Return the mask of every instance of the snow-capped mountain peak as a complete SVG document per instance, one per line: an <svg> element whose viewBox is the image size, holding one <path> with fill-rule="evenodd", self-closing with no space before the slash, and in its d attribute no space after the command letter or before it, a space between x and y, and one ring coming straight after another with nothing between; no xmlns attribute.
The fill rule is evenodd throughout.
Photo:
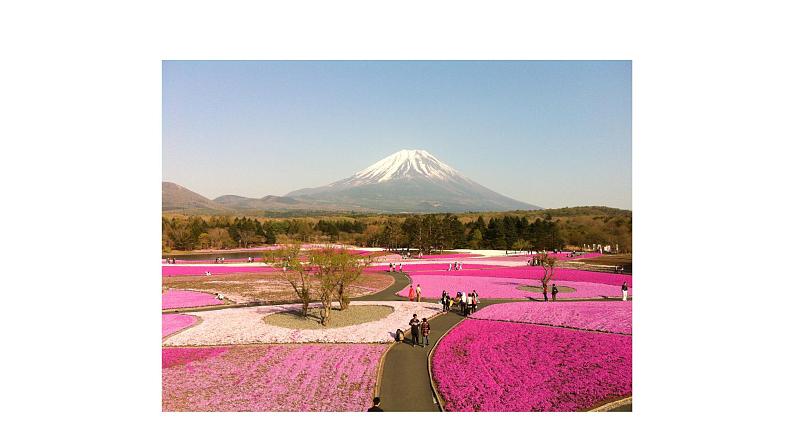
<svg viewBox="0 0 794 447"><path fill-rule="evenodd" d="M380 183L401 178L427 177L437 180L445 180L455 177L463 177L460 173L453 168L447 165L425 150L401 150L354 174L351 178L345 179L346 183L359 185L363 184Z"/></svg>
<svg viewBox="0 0 794 447"><path fill-rule="evenodd" d="M315 201L324 205L349 206L351 210L364 208L390 212L452 212L486 210L491 211L525 209L538 209L534 206L506 197L469 179L425 150L401 150L346 178L321 187L299 189L288 193L287 197Z"/></svg>

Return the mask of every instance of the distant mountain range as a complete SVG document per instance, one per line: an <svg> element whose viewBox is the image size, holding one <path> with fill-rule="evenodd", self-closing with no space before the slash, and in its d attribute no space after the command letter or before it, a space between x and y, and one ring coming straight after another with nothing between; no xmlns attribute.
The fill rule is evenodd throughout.
<svg viewBox="0 0 794 447"><path fill-rule="evenodd" d="M289 193L283 197L269 195L261 198L249 198L232 195L225 195L211 200L171 182L163 182L163 194L162 211L167 212L181 212L195 214L207 214L282 211L345 211L394 213L407 212L445 212L535 210L541 207L515 200L493 191L469 179L424 150L402 150L383 159L349 177L321 187L300 189Z"/></svg>

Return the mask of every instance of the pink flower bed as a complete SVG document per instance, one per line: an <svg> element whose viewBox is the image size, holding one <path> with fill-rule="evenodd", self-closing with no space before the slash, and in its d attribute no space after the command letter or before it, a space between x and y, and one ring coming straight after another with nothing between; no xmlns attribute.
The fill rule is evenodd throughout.
<svg viewBox="0 0 794 447"><path fill-rule="evenodd" d="M447 259L472 258L473 257L481 257L481 255L472 253L447 253L449 254L429 255L423 255L420 259L424 260Z"/></svg>
<svg viewBox="0 0 794 447"><path fill-rule="evenodd" d="M194 316L181 314L162 314L162 336L165 337L194 324L198 321L198 318Z"/></svg>
<svg viewBox="0 0 794 447"><path fill-rule="evenodd" d="M362 411L370 406L377 377L378 364L388 345L357 344L353 345L281 345L237 346L226 348L163 348L162 388L163 411Z"/></svg>
<svg viewBox="0 0 794 447"><path fill-rule="evenodd" d="M459 271L445 272L427 272L427 274L459 276L483 276L505 278L530 279L539 279L543 276L543 271L542 267L529 267L525 266L517 267L496 267L487 265L482 267L478 266ZM606 284L620 286L625 280L630 288L632 285L632 276L630 275L597 272L572 269L555 269L554 275L554 279L558 281L568 281L585 282Z"/></svg>
<svg viewBox="0 0 794 447"><path fill-rule="evenodd" d="M214 258L209 259L195 260L186 260L176 259L175 262L177 264L212 264L216 263ZM248 262L248 258L226 258L224 262L225 264L234 263L244 263ZM254 257L254 262L262 262L264 258L258 257ZM167 266L165 258L160 262Z"/></svg>
<svg viewBox="0 0 794 447"><path fill-rule="evenodd" d="M162 294L162 309L171 309L208 306L222 304L223 302L219 300L215 295L207 293L173 289L169 289L166 293Z"/></svg>
<svg viewBox="0 0 794 447"><path fill-rule="evenodd" d="M535 292L521 289L517 287L528 286L542 287L540 280L517 279L497 277L450 275L413 274L411 277L413 286L421 285L422 296L439 299L444 289L453 296L458 291L466 293L476 290L480 298L537 299L543 299L542 292ZM621 287L605 284L568 281L553 281L558 287L562 286L574 288L576 291L565 293L558 293L557 300L579 298L618 297L622 295ZM404 297L408 296L410 285L397 294ZM548 294L549 300L551 300L551 283ZM629 296L633 291L629 286Z"/></svg>
<svg viewBox="0 0 794 447"><path fill-rule="evenodd" d="M164 264L162 267L162 276L204 275L208 271L213 275L229 273L264 272L270 272L278 270L272 267L252 266L229 266L219 265L205 266Z"/></svg>
<svg viewBox="0 0 794 447"><path fill-rule="evenodd" d="M432 373L448 411L577 411L590 409L600 404L630 395L632 391L632 341L630 336L581 331L524 324L479 320L466 320L455 328L440 341L432 359Z"/></svg>
<svg viewBox="0 0 794 447"><path fill-rule="evenodd" d="M473 314L471 318L486 320L495 320L539 324L625 334L632 334L632 301L614 301L612 302L567 302L549 303L521 302L490 305Z"/></svg>
<svg viewBox="0 0 794 447"><path fill-rule="evenodd" d="M264 322L263 318L277 312L294 311L300 308L301 304L294 304L232 308L196 313L202 317L202 323L172 336L163 342L167 346L211 346L237 344L276 343L393 343L396 329L409 330L409 322L413 314L417 314L418 318L430 318L441 312L441 305L432 302L384 301L373 302L363 301L353 301L350 306L369 305L375 304L391 307L394 311L382 319L354 325L334 328L324 328L318 325L318 329L292 329L271 325ZM318 307L320 303L312 303L310 307Z"/></svg>
<svg viewBox="0 0 794 447"><path fill-rule="evenodd" d="M409 273L412 272L436 272L440 274L448 272L449 264L438 262L436 263L403 263L403 272ZM484 264L470 264L463 263L463 270L458 271L459 273L467 271L470 269L490 269L501 268L499 266ZM388 271L389 267L387 263L386 265L377 265L368 267L365 271L381 272ZM397 265L396 270L399 271L399 261L394 263Z"/></svg>

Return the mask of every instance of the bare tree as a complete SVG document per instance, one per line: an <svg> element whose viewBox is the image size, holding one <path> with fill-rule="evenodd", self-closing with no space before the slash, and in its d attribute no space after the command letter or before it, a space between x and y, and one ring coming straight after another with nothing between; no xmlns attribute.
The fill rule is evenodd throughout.
<svg viewBox="0 0 794 447"><path fill-rule="evenodd" d="M312 266L310 262L303 262L301 258L301 244L296 242L285 245L275 250L268 250L264 252L263 259L275 267L280 267L282 276L292 287L302 304L302 316L308 317L308 310L311 300L311 286Z"/></svg>
<svg viewBox="0 0 794 447"><path fill-rule="evenodd" d="M350 302L348 291L348 286L358 278L366 267L370 264L370 259L355 254L345 249L339 250L329 246L314 253L312 263L316 269L320 285L320 299L322 304L321 319L321 325L327 325L330 320L333 301L338 301L341 311L347 309Z"/></svg>
<svg viewBox="0 0 794 447"><path fill-rule="evenodd" d="M534 257L540 264L544 271L544 273L541 279L543 290L548 290L548 283L552 280L557 259L548 255L550 254L544 252L539 254ZM554 294L553 297L554 300Z"/></svg>

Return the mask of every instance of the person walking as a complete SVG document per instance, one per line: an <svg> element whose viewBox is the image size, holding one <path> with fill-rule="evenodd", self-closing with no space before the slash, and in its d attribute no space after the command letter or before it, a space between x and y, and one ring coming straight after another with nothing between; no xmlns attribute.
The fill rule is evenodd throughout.
<svg viewBox="0 0 794 447"><path fill-rule="evenodd" d="M373 402L373 406L368 409L367 412L384 412L384 410L380 408L381 399L378 397L374 397Z"/></svg>
<svg viewBox="0 0 794 447"><path fill-rule="evenodd" d="M622 290L622 299L623 301L627 301L628 293L628 289L627 282L624 281L621 288Z"/></svg>
<svg viewBox="0 0 794 447"><path fill-rule="evenodd" d="M408 295L409 301L413 301L414 299L415 293L414 289L412 285L410 285Z"/></svg>
<svg viewBox="0 0 794 447"><path fill-rule="evenodd" d="M424 347L429 346L429 338L430 326L428 320L427 322L427 318L423 318L420 327L421 328L422 342L421 346Z"/></svg>
<svg viewBox="0 0 794 447"><path fill-rule="evenodd" d="M552 286L552 301L556 301L556 297L558 292L558 289L555 283Z"/></svg>
<svg viewBox="0 0 794 447"><path fill-rule="evenodd" d="M403 264L401 263L399 263L399 272L402 273L403 271Z"/></svg>
<svg viewBox="0 0 794 447"><path fill-rule="evenodd" d="M543 286L543 293L544 301L548 301L548 295L547 297L548 289L547 284L544 283Z"/></svg>
<svg viewBox="0 0 794 447"><path fill-rule="evenodd" d="M411 329L412 342L412 346L416 346L419 342L419 338L420 322L418 319L416 314L413 314L413 318L409 322Z"/></svg>
<svg viewBox="0 0 794 447"><path fill-rule="evenodd" d="M416 294L417 302L421 302L421 286L419 283L416 288Z"/></svg>
<svg viewBox="0 0 794 447"><path fill-rule="evenodd" d="M476 312L479 301L478 297L475 291L474 290L471 294L471 298L472 304L471 313Z"/></svg>

